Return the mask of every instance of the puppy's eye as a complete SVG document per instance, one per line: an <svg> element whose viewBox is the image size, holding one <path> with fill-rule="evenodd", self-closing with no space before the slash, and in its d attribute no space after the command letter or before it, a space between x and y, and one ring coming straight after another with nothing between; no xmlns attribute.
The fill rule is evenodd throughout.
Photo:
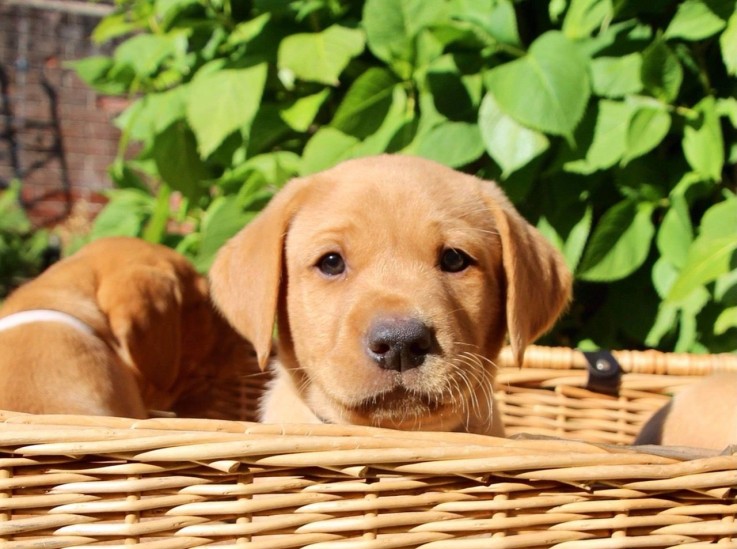
<svg viewBox="0 0 737 549"><path fill-rule="evenodd" d="M460 250L451 248L447 248L441 252L439 265L442 271L453 273L456 273L464 270L473 263L473 259L464 252Z"/></svg>
<svg viewBox="0 0 737 549"><path fill-rule="evenodd" d="M328 276L337 276L345 272L346 266L343 257L339 254L335 252L331 252L322 256L318 261L316 265L319 270L324 274Z"/></svg>

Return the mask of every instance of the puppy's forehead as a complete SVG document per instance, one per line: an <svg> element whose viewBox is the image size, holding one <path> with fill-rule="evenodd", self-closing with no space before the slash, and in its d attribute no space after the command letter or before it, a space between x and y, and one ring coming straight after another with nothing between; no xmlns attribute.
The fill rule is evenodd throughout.
<svg viewBox="0 0 737 549"><path fill-rule="evenodd" d="M369 218L375 223L389 222L395 220L410 224L437 223L450 223L478 225L491 220L484 198L483 187L493 185L428 161L415 158L385 156L348 161L330 170L312 176L307 186L298 217L317 217L309 220L312 226L329 224L343 217L353 220ZM324 223L316 223L317 218L323 219Z"/></svg>

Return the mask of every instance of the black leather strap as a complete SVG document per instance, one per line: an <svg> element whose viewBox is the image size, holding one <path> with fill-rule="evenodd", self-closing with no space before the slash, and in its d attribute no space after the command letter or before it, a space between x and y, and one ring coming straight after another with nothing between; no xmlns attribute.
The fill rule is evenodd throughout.
<svg viewBox="0 0 737 549"><path fill-rule="evenodd" d="M620 388L622 373L622 369L620 365L614 357L609 351L601 350L592 352L582 352L588 363L588 379L586 388L592 391L613 396L618 396Z"/></svg>

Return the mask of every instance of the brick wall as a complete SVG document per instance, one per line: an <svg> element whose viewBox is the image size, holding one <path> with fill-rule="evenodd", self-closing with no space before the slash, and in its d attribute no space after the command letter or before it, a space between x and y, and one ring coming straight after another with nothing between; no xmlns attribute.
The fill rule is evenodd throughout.
<svg viewBox="0 0 737 549"><path fill-rule="evenodd" d="M21 180L23 201L32 220L38 225L48 225L64 221L75 209L75 205L84 204L85 215L95 215L104 200L100 192L112 186L106 170L116 155L119 133L112 124L118 105L92 91L64 64L68 61L107 52L92 43L89 37L106 6L68 0L8 0L0 6L0 188L16 177Z"/></svg>

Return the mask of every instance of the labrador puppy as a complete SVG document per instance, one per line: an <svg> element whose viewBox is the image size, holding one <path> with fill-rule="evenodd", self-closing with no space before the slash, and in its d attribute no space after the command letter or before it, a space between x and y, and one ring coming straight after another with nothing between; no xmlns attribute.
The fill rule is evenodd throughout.
<svg viewBox="0 0 737 549"><path fill-rule="evenodd" d="M737 374L722 373L709 376L681 390L665 405L657 411L643 427L634 444L651 444L671 446L681 446L719 450L737 444Z"/></svg>
<svg viewBox="0 0 737 549"><path fill-rule="evenodd" d="M491 394L496 359L508 331L510 343L521 363L525 346L550 327L569 301L571 278L560 254L516 212L501 190L495 185L421 158L385 155L347 161L327 171L289 182L254 220L221 249L210 272L215 302L236 328L253 343L262 366L269 360L275 320L278 337L275 379L261 402L261 421L353 424L417 430L462 431L502 435L503 428Z"/></svg>
<svg viewBox="0 0 737 549"><path fill-rule="evenodd" d="M240 361L247 359L251 346L239 336L212 306L207 282L182 255L166 247L131 238L106 238L95 241L50 268L12 293L0 309L0 408L33 413L64 413L123 416L140 418L147 417L149 410L179 410L185 414L195 413L206 405L206 388L219 376L232 375Z"/></svg>

